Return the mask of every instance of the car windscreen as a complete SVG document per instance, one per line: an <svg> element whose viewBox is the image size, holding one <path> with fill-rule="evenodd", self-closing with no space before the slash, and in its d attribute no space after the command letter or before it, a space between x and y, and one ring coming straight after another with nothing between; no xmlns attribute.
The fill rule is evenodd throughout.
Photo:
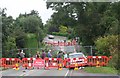
<svg viewBox="0 0 120 78"><path fill-rule="evenodd" d="M82 54L75 54L73 55L69 55L69 58L83 58L85 56Z"/></svg>

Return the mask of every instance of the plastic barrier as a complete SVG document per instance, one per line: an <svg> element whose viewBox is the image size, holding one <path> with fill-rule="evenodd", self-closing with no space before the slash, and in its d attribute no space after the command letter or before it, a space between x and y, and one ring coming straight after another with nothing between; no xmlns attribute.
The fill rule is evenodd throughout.
<svg viewBox="0 0 120 78"><path fill-rule="evenodd" d="M23 58L22 61L22 67L26 69L30 69L33 68L33 61L37 59L35 58Z"/></svg>
<svg viewBox="0 0 120 78"><path fill-rule="evenodd" d="M33 61L33 67L38 69L46 67L45 66L45 60L40 58L37 58L37 59Z"/></svg>
<svg viewBox="0 0 120 78"><path fill-rule="evenodd" d="M78 67L82 67L87 65L87 59L83 58L66 58L68 59L64 59L66 60L66 64L63 64L67 67L65 68L75 68L77 64ZM65 63L65 62L64 61L64 63Z"/></svg>
<svg viewBox="0 0 120 78"><path fill-rule="evenodd" d="M72 46L76 45L76 41L71 41L73 42L47 42L48 45L59 46Z"/></svg>
<svg viewBox="0 0 120 78"><path fill-rule="evenodd" d="M5 68L13 68L16 63L20 64L21 62L22 61L18 58L1 58L1 66Z"/></svg>
<svg viewBox="0 0 120 78"><path fill-rule="evenodd" d="M87 62L89 66L106 66L108 64L109 58L106 56L88 56L87 58Z"/></svg>
<svg viewBox="0 0 120 78"><path fill-rule="evenodd" d="M59 69L59 64L61 69L61 67L63 60L60 58L45 58L45 69L47 69L47 70L51 68L55 68ZM61 65L60 65L60 64L61 64Z"/></svg>

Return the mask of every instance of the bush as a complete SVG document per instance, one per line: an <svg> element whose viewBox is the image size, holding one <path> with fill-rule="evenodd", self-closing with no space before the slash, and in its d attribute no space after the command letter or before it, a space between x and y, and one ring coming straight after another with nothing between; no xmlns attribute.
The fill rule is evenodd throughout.
<svg viewBox="0 0 120 78"><path fill-rule="evenodd" d="M99 53L100 51L102 55L109 55L107 56L112 55L112 58L109 63L109 66L111 66L117 69L117 71L120 67L118 66L120 66L118 60L119 60L118 55L119 51L118 50L118 35L109 35L107 36L106 36L98 38L99 39L95 42L96 46L96 47L98 50L99 51L98 54L101 54Z"/></svg>
<svg viewBox="0 0 120 78"><path fill-rule="evenodd" d="M65 36L65 37L69 34L65 33L55 32L52 32L52 35L59 36Z"/></svg>

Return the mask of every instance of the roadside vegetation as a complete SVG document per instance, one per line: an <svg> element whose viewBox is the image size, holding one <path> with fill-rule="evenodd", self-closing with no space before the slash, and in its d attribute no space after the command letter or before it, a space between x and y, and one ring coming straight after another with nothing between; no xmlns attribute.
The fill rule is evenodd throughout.
<svg viewBox="0 0 120 78"><path fill-rule="evenodd" d="M116 69L109 67L85 67L83 70L88 73L93 73L106 74L118 74L118 71Z"/></svg>

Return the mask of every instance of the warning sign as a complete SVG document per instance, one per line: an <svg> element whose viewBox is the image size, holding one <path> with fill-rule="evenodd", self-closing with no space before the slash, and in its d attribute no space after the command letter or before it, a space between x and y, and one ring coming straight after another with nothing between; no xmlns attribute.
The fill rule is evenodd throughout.
<svg viewBox="0 0 120 78"><path fill-rule="evenodd" d="M33 62L33 66L39 68L37 67L42 68L45 66L45 61L42 59L37 59Z"/></svg>

